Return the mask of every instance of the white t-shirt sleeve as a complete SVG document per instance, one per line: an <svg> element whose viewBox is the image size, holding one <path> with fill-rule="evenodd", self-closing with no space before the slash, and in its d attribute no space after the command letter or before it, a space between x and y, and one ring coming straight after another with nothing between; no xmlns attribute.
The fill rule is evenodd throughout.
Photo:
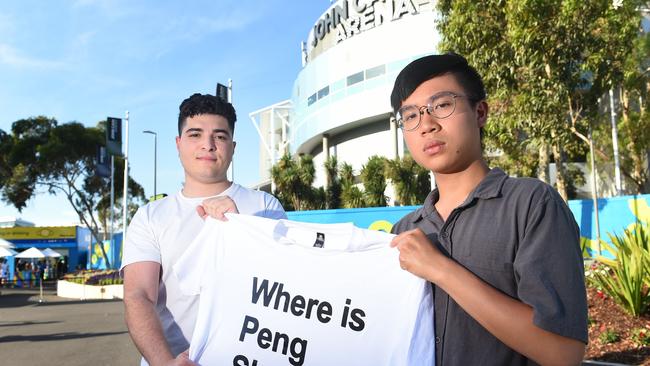
<svg viewBox="0 0 650 366"><path fill-rule="evenodd" d="M285 211L278 199L273 196L269 194L265 194L264 200L265 206L265 211L263 217L271 219L288 219Z"/></svg>
<svg viewBox="0 0 650 366"><path fill-rule="evenodd" d="M157 239L152 229L152 225L149 221L149 217L148 206L139 208L128 227L127 236L123 248L122 262L120 270L130 264L138 262L150 261L154 262L161 263L160 247Z"/></svg>
<svg viewBox="0 0 650 366"><path fill-rule="evenodd" d="M173 271L179 282L182 293L188 296L199 295L201 291L202 282L205 278L204 274L215 264L218 244L222 232L221 228L222 222L211 217L207 217L201 230L197 236L192 242L173 266Z"/></svg>

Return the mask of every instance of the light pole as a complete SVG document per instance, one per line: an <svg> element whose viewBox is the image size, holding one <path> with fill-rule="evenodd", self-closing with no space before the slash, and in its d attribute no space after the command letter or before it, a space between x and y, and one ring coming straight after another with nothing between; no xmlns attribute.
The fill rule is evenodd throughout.
<svg viewBox="0 0 650 366"><path fill-rule="evenodd" d="M143 133L148 134L152 134L154 137L154 193L153 198L155 201L157 194L156 186L157 176L157 133L153 131L148 130L144 130Z"/></svg>

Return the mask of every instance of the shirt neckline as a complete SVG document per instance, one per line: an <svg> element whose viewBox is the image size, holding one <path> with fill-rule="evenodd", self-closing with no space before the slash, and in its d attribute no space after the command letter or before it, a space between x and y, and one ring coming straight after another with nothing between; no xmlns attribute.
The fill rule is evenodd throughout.
<svg viewBox="0 0 650 366"><path fill-rule="evenodd" d="M481 199L490 199L500 196L503 185L508 176L504 171L499 168L492 168L465 200L458 208L464 207L470 203L476 198ZM411 221L414 223L420 220L424 217L429 217L433 215L438 215L435 205L439 198L439 192L437 188L434 188L427 196L423 205L420 209L418 214L413 217Z"/></svg>
<svg viewBox="0 0 650 366"><path fill-rule="evenodd" d="M238 184L233 182L229 187L222 192L218 194L209 196L197 197L189 197L185 196L182 190L179 190L177 194L180 200L187 202L199 202L208 199L226 195L231 196L239 188Z"/></svg>

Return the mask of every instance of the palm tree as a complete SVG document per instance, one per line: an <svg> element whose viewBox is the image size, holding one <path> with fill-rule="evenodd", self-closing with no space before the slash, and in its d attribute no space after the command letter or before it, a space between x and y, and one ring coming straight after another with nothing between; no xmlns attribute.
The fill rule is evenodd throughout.
<svg viewBox="0 0 650 366"><path fill-rule="evenodd" d="M387 176L391 179L395 189L396 199L395 204L404 206L422 204L430 190L430 181L429 172L417 164L409 154L402 159L386 160L386 170Z"/></svg>
<svg viewBox="0 0 650 366"><path fill-rule="evenodd" d="M341 165L340 175L342 186L342 192L341 196L342 204L344 208L355 208L364 207L365 203L363 193L359 188L355 186L355 180L353 168L350 164L344 163Z"/></svg>
<svg viewBox="0 0 650 366"><path fill-rule="evenodd" d="M386 188L385 165L386 159L373 154L362 168L360 176L364 186L364 196L367 207L379 207L387 205L386 198L384 193Z"/></svg>
<svg viewBox="0 0 650 366"><path fill-rule="evenodd" d="M315 176L315 169L311 155L301 155L298 160L292 159L290 155L286 154L271 168L271 176L276 186L276 190L274 193L280 200L286 210L298 210L311 209L320 206L314 203L316 194L312 186Z"/></svg>
<svg viewBox="0 0 650 366"><path fill-rule="evenodd" d="M341 184L339 176L339 166L338 161L336 156L330 156L324 163L324 167L326 171L327 187L325 194L325 208L330 209L334 209L341 208L341 195L342 191Z"/></svg>

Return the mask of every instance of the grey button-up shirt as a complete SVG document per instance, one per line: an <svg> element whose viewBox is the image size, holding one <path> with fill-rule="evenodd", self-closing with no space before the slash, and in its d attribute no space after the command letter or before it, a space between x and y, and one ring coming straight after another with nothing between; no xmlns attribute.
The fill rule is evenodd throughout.
<svg viewBox="0 0 650 366"><path fill-rule="evenodd" d="M583 263L579 243L579 229L569 208L554 189L538 180L527 178L510 178L502 170L494 168L461 205L452 211L447 220L443 221L434 206L439 197L437 189L431 192L422 207L401 219L393 228L394 234L419 227L440 250L486 282L502 292L531 306L534 311L533 323L542 329L587 343L587 310ZM487 331L442 290L434 286L435 305L436 365L529 365L535 363L508 347Z"/></svg>

